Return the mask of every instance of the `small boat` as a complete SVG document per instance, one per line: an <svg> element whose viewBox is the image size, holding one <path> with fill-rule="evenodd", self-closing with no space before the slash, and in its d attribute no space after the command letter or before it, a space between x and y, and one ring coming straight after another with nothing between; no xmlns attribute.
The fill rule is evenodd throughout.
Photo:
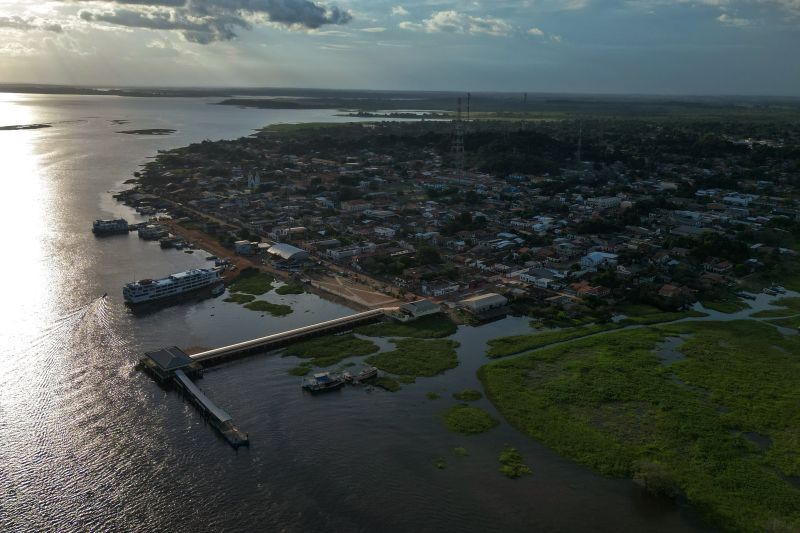
<svg viewBox="0 0 800 533"><path fill-rule="evenodd" d="M771 289L767 288L764 288L762 292L770 296L777 296L778 294L777 292Z"/></svg>
<svg viewBox="0 0 800 533"><path fill-rule="evenodd" d="M334 390L341 388L345 384L345 380L341 376L333 375L328 372L316 373L312 378L303 380L302 384L302 388L313 393Z"/></svg>
<svg viewBox="0 0 800 533"><path fill-rule="evenodd" d="M371 366L365 366L357 375L353 376L352 380L353 384L358 384L376 377L378 376L378 368Z"/></svg>

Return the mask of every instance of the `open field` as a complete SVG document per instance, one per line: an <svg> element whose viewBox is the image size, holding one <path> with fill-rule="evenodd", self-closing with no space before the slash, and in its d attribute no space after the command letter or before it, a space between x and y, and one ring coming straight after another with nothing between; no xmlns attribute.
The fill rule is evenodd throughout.
<svg viewBox="0 0 800 533"><path fill-rule="evenodd" d="M633 477L654 492L665 494L683 493L709 520L727 530L790 531L800 528L800 434L800 392L796 385L800 380L800 337L784 337L769 325L749 320L730 322L689 322L617 332L578 340L488 364L478 371L488 397L511 424L562 454L607 475ZM667 337L680 334L686 339L679 349L684 358L669 363L659 356L659 346Z"/></svg>

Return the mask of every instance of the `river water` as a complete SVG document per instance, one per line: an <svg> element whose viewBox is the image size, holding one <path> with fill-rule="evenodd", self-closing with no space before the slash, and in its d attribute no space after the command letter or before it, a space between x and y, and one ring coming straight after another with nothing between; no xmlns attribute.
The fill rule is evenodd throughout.
<svg viewBox="0 0 800 533"><path fill-rule="evenodd" d="M143 351L167 345L212 347L345 315L353 310L311 295L265 297L272 302L291 304L295 313L275 319L217 299L172 307L143 317L130 315L122 303L121 286L131 279L160 276L206 263L203 252L191 255L139 240L135 234L97 239L89 232L93 218L120 216L138 222L136 215L109 195L156 151L208 139L235 138L270 123L349 120L324 110L245 110L213 105L214 100L0 94L0 126L52 123L51 128L0 131L0 239L4 252L0 268L4 285L0 308L0 531L370 531L684 531L702 528L688 510L645 496L629 481L602 478L538 445L505 423L484 434L467 438L450 433L436 416L455 402L449 394L467 388L480 388L474 372L485 362L485 341L496 336L528 332L527 320L512 318L477 328L462 327L453 338L461 343L459 367L435 378L423 378L395 393L352 388L317 397L302 394L298 379L286 373L298 361L268 353L214 368L197 384L249 433L251 446L234 452L178 393L162 389L134 368ZM534 474L512 482L499 474L498 453L508 443L520 450ZM169 136L130 136L116 131L149 128L177 129ZM469 457L453 456L455 446L467 447ZM501 418L485 398L477 404ZM441 400L427 400L428 391L441 393ZM434 468L438 457L445 458L445 470Z"/></svg>

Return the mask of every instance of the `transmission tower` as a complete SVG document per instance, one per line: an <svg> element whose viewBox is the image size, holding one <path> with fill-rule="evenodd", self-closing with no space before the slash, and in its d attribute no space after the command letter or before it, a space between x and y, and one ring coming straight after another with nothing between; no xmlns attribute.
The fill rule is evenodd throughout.
<svg viewBox="0 0 800 533"><path fill-rule="evenodd" d="M459 178L463 177L464 171L464 133L461 110L462 100L459 96L458 101L456 118L454 122L454 129L452 149L454 160L456 175Z"/></svg>
<svg viewBox="0 0 800 533"><path fill-rule="evenodd" d="M576 155L577 163L580 164L582 160L582 122L583 121L579 122L579 134Z"/></svg>

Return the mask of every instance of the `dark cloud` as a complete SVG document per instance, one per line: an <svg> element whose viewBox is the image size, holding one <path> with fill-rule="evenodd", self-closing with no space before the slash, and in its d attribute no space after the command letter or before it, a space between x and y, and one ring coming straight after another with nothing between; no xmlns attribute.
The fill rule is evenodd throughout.
<svg viewBox="0 0 800 533"><path fill-rule="evenodd" d="M64 30L61 25L53 23L39 22L34 19L27 19L17 16L2 16L0 19L0 28L6 28L24 31L39 30L47 31L56 33L60 33Z"/></svg>
<svg viewBox="0 0 800 533"><path fill-rule="evenodd" d="M80 11L80 18L86 21L138 28L181 31L185 39L191 42L202 44L233 39L239 29L250 29L259 17L266 17L272 22L292 27L314 29L329 24L346 24L353 18L350 13L335 6L326 7L308 0L111 0L107 3L117 5L106 11Z"/></svg>

